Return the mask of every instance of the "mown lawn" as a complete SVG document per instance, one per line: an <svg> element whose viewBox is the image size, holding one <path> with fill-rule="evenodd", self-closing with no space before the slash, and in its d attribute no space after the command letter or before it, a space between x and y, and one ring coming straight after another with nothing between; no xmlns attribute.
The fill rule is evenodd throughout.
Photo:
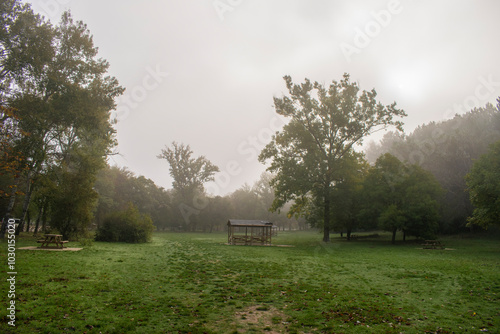
<svg viewBox="0 0 500 334"><path fill-rule="evenodd" d="M146 244L123 244L97 243L78 252L56 252L17 250L16 268L18 272L16 286L17 317L15 331L7 325L7 281L2 278L3 304L1 333L415 333L500 333L500 243L498 238L441 238L449 250L423 250L414 242L391 245L388 236L356 240L349 242L334 237L332 243L326 245L321 242L321 235L314 232L284 232L273 243L290 245L294 247L257 247L225 245L226 234L181 234L175 233L155 234L153 242ZM3 241L0 252L3 262L2 275L7 278L7 244ZM36 245L32 237L18 239L17 247ZM70 243L69 247L79 247L78 243Z"/></svg>

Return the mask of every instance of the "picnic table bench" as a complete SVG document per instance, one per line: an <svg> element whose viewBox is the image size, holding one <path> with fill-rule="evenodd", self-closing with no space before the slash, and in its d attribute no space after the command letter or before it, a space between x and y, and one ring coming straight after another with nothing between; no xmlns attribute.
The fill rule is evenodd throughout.
<svg viewBox="0 0 500 334"><path fill-rule="evenodd" d="M57 248L62 249L64 244L69 242L67 241L63 241L62 239L63 235L53 234L45 234L44 237L46 238L38 240L37 239L37 243L43 244L39 247L42 248ZM51 246L51 245L55 245L56 246Z"/></svg>
<svg viewBox="0 0 500 334"><path fill-rule="evenodd" d="M443 249L445 248L443 244L441 244L441 242L437 240L425 240L425 243L423 244L422 245L424 249Z"/></svg>

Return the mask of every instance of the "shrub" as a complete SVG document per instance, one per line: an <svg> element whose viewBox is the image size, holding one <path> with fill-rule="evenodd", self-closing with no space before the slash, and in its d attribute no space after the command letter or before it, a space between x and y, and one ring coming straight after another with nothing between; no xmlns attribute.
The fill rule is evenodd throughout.
<svg viewBox="0 0 500 334"><path fill-rule="evenodd" d="M136 243L142 243L150 241L154 227L151 219L148 215L140 214L138 210L134 205L130 203L126 210L113 213L106 217L97 231L96 236L97 241L119 242Z"/></svg>

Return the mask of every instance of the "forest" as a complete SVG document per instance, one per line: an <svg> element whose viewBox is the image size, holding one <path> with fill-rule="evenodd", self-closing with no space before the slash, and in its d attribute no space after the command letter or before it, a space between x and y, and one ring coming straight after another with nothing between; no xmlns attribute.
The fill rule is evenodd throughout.
<svg viewBox="0 0 500 334"><path fill-rule="evenodd" d="M293 83L290 77L284 76L289 95L274 98L275 112L289 120L262 151L258 159L269 168L252 186L247 184L226 196L213 196L205 190L205 184L213 179L220 169L203 156L196 156L188 144L173 142L158 154L158 158L166 160L165 168L174 180L171 189L163 189L144 176L136 175L125 167L110 166L108 158L115 154L116 134L112 112L116 107L115 99L124 93L117 79L108 75L109 62L97 56L98 51L88 27L65 12L59 25L52 25L20 1L8 0L1 3L0 61L0 214L3 218L2 235L8 218L19 218L18 232L56 230L68 238L88 237L101 227L109 217L130 207L149 219L156 231L223 231L229 218L269 220L282 229L296 230L314 227L323 231L323 240L328 242L330 233L346 233L348 240L353 231L382 229L393 233L393 243L397 231L420 238L479 230L498 223L499 184L500 98L497 105L487 104L445 120L422 125L407 135L402 130L405 112L394 104L384 106L376 100L376 90L364 91L346 73L342 79L325 86L316 82ZM363 153L354 147L370 134L381 129L390 129L379 143L372 142Z"/></svg>

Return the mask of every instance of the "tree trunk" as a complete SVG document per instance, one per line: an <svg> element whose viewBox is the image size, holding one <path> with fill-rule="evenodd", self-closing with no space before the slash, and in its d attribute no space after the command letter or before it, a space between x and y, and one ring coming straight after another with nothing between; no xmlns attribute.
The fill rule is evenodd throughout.
<svg viewBox="0 0 500 334"><path fill-rule="evenodd" d="M19 235L20 231L22 231L27 214L30 202L33 189L32 185L31 184L30 171L28 171L27 178L26 192L23 205L23 211L21 219L17 229L15 233L15 235Z"/></svg>
<svg viewBox="0 0 500 334"><path fill-rule="evenodd" d="M44 205L42 204L40 207L38 216L36 220L34 232L35 237L36 236L38 232L39 226L40 221L42 216L43 208Z"/></svg>
<svg viewBox="0 0 500 334"><path fill-rule="evenodd" d="M352 230L351 229L347 229L347 240L350 241L351 240L351 236Z"/></svg>
<svg viewBox="0 0 500 334"><path fill-rule="evenodd" d="M8 219L10 218L15 203L16 197L17 188L19 183L20 178L17 178L15 183L12 189L11 194L9 201L9 202L5 215L4 219L2 221L1 229L0 234L1 232L1 238L4 239L6 230L7 228Z"/></svg>
<svg viewBox="0 0 500 334"><path fill-rule="evenodd" d="M30 231L31 219L31 218L29 210L27 212L26 227L26 232L29 232Z"/></svg>
<svg viewBox="0 0 500 334"><path fill-rule="evenodd" d="M403 230L403 242L406 242L406 232L407 231Z"/></svg>
<svg viewBox="0 0 500 334"><path fill-rule="evenodd" d="M47 222L47 215L46 210L47 212L47 208L44 204L44 208L42 218L42 230L45 234Z"/></svg>
<svg viewBox="0 0 500 334"><path fill-rule="evenodd" d="M395 240L396 236L397 228L395 228L393 229L392 240L392 244L395 244Z"/></svg>

